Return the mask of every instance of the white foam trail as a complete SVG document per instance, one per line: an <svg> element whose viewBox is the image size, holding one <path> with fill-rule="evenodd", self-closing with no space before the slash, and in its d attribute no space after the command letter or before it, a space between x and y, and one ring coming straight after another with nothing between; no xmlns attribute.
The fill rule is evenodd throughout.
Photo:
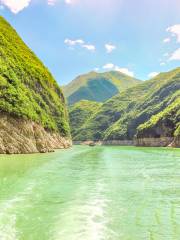
<svg viewBox="0 0 180 240"><path fill-rule="evenodd" d="M100 199L90 199L90 201L85 208L86 216L87 214L86 226L86 230L88 233L88 238L94 240L101 240L105 239L105 237L104 233L106 229L106 226L107 222L105 216L105 210L106 204L107 204L105 199Z"/></svg>
<svg viewBox="0 0 180 240"><path fill-rule="evenodd" d="M65 240L69 239L73 240L77 240L81 239L86 240L103 240L107 239L107 235L110 231L108 228L108 224L109 220L106 215L107 213L107 209L109 202L105 195L105 186L102 182L98 182L96 186L95 191L91 192L89 198L84 202L79 203L75 202L73 206L68 209L63 215L61 213L59 216L60 221L57 225L55 229L55 234L53 239L57 240L62 239L60 240ZM67 226L66 230L64 229L60 230L62 226ZM68 226L71 230L72 231L68 231ZM111 236L114 234L111 231ZM57 228L59 224L59 229ZM63 224L61 225L62 220Z"/></svg>
<svg viewBox="0 0 180 240"><path fill-rule="evenodd" d="M0 240L17 240L19 239L19 235L17 230L16 227L16 219L17 221L16 211L17 207L22 204L22 202L26 200L27 199L27 195L31 194L34 186L34 184L31 184L22 192L12 198L13 199L6 200L0 204Z"/></svg>
<svg viewBox="0 0 180 240"><path fill-rule="evenodd" d="M108 222L105 216L106 206L107 208L108 201L105 197L103 192L105 188L104 184L102 182L98 182L100 183L97 183L97 186L95 194L92 193L92 197L91 195L83 210L85 214L87 217L86 222L86 226L85 224L86 229L85 229L88 233L88 238L92 240L104 240L105 238L105 234L104 234L106 230L106 226Z"/></svg>
<svg viewBox="0 0 180 240"><path fill-rule="evenodd" d="M0 208L0 239L3 240L16 240L18 239L17 235L16 226L16 215L11 213L13 206L17 203L19 199L13 198L15 199L9 200L4 204Z"/></svg>

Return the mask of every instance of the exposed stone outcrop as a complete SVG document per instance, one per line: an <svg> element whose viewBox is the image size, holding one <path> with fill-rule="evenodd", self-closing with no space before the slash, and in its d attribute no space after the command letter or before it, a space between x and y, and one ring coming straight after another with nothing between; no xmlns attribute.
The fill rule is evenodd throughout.
<svg viewBox="0 0 180 240"><path fill-rule="evenodd" d="M177 136L174 141L175 146L174 144L174 146L180 148L180 136Z"/></svg>
<svg viewBox="0 0 180 240"><path fill-rule="evenodd" d="M125 146L133 146L134 145L134 141L132 140L108 140L106 141L102 141L102 145L108 145L106 146L110 145Z"/></svg>
<svg viewBox="0 0 180 240"><path fill-rule="evenodd" d="M162 137L158 138L148 137L143 138L137 138L133 140L116 140L102 141L94 142L96 146L97 145L102 145L109 146L107 145L122 146L134 146L153 147L169 147L180 148L180 137L175 137L177 138L171 137ZM76 145L89 145L89 144L94 141L84 141L86 142L80 141L74 141L73 144Z"/></svg>
<svg viewBox="0 0 180 240"><path fill-rule="evenodd" d="M175 137L171 144L168 146L173 147L180 148L180 136L176 136L178 137Z"/></svg>
<svg viewBox="0 0 180 240"><path fill-rule="evenodd" d="M172 137L162 137L158 138L148 137L150 138L146 137L144 138L137 138L135 141L135 145L138 146L153 147L166 147L168 146L173 142L174 138Z"/></svg>
<svg viewBox="0 0 180 240"><path fill-rule="evenodd" d="M153 125L147 128L146 128L139 130L135 139L135 145L140 146L160 147L168 147L166 146L172 147L176 147L180 146L180 138L178 137L174 137L174 132L176 128L176 124L172 121L172 119L165 118Z"/></svg>
<svg viewBox="0 0 180 240"><path fill-rule="evenodd" d="M110 140L106 141L73 141L73 144L76 145L91 145L89 144L94 143L96 145L100 145L109 146L107 145L111 146L109 145L120 146L132 146L134 145L134 141L132 140Z"/></svg>
<svg viewBox="0 0 180 240"><path fill-rule="evenodd" d="M54 149L67 148L71 146L72 144L71 140L63 137L61 137L59 133L54 133L44 129L42 126L32 121L19 118L13 117L7 114L1 113L0 116L0 153L2 154L6 153L11 154L27 153L50 152L54 151Z"/></svg>

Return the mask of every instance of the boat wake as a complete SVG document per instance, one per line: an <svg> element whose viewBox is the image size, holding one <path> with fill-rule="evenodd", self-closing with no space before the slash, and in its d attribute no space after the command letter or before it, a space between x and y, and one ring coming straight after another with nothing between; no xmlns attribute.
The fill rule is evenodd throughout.
<svg viewBox="0 0 180 240"><path fill-rule="evenodd" d="M25 203L25 202L28 198L28 196L32 194L33 189L35 185L35 183L31 183L26 189L17 195L10 199L2 201L0 204L0 240L16 240L20 239L19 232L18 232L16 227L17 221L17 216L19 213L19 208L23 205L24 207Z"/></svg>
<svg viewBox="0 0 180 240"><path fill-rule="evenodd" d="M53 239L57 240L61 239L62 240L68 239L75 240L83 239L90 240L105 240L109 234L113 235L114 234L108 227L109 223L109 219L107 215L107 211L110 200L107 199L105 190L106 188L104 182L98 182L95 187L93 191L88 193L89 197L77 203L75 199L73 205L68 209L67 209L66 213L59 215L60 222L56 225L55 236ZM64 225L68 226L67 231L61 230L61 226ZM68 230L71 229L71 231ZM63 220L63 225L62 223Z"/></svg>

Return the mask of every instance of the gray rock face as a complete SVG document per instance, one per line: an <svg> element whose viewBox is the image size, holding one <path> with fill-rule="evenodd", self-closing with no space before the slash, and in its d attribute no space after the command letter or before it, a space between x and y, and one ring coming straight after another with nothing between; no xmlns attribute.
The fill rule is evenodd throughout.
<svg viewBox="0 0 180 240"><path fill-rule="evenodd" d="M148 137L136 138L133 140L115 140L103 141L95 142L97 146L98 145L107 145L128 146L134 146L151 147L169 147L180 148L180 137L175 137L177 138L171 137L162 137L158 138ZM79 141L74 141L73 144L76 145L89 145L90 142L93 142L91 141L85 141L87 142Z"/></svg>
<svg viewBox="0 0 180 240"><path fill-rule="evenodd" d="M35 153L42 152L42 153L55 151L53 149L61 149L70 147L72 144L71 140L61 137L59 133L54 133L46 130L40 125L32 121L14 117L10 116L7 114L2 114L1 112L0 117L0 153L3 154L7 153L10 154L31 153Z"/></svg>
<svg viewBox="0 0 180 240"><path fill-rule="evenodd" d="M175 138L175 147L176 147L180 148L180 136L179 136Z"/></svg>
<svg viewBox="0 0 180 240"><path fill-rule="evenodd" d="M106 146L110 145L125 146L133 146L134 145L134 141L132 140L110 140L108 141L102 141L102 145L108 145Z"/></svg>
<svg viewBox="0 0 180 240"><path fill-rule="evenodd" d="M170 145L172 147L180 148L180 136L177 136L174 140Z"/></svg>
<svg viewBox="0 0 180 240"><path fill-rule="evenodd" d="M153 147L166 147L170 145L171 145L172 141L173 143L174 138L172 137L162 137L158 138L148 137L150 138L146 137L144 138L139 138L135 140L135 145L138 146Z"/></svg>

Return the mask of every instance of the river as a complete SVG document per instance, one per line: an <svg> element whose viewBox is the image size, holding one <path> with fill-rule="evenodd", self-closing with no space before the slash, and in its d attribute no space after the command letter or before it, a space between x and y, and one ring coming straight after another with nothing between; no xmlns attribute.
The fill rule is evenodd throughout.
<svg viewBox="0 0 180 240"><path fill-rule="evenodd" d="M176 149L154 148L119 147L111 146L107 147L99 146L95 147L79 146L75 146L68 150L59 150L54 153L26 155L16 155L0 156L0 240L180 240L180 150Z"/></svg>

